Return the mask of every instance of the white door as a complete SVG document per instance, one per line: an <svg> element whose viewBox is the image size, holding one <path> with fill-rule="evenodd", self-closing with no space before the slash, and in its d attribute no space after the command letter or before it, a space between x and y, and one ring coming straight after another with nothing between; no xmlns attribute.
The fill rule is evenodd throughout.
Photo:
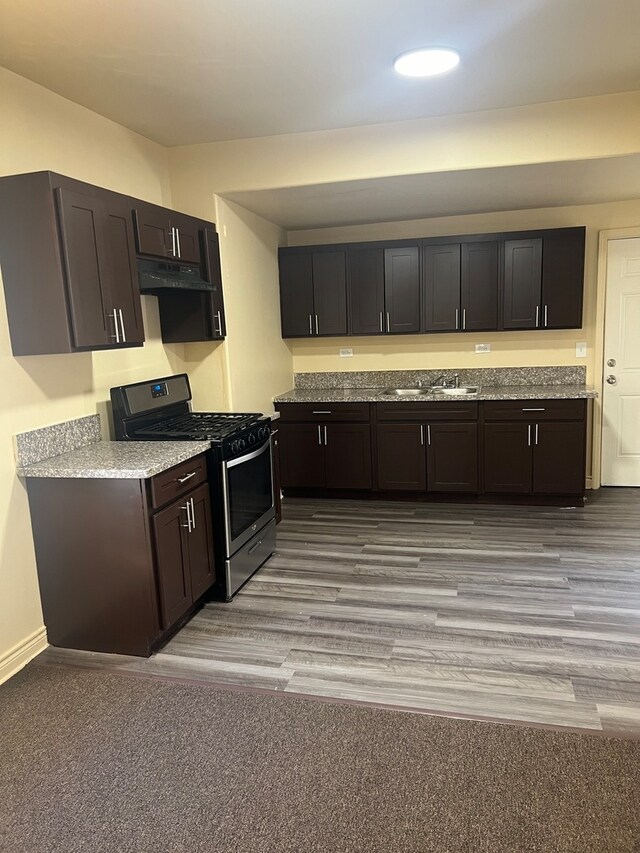
<svg viewBox="0 0 640 853"><path fill-rule="evenodd" d="M602 484L613 486L640 486L640 238L612 240L608 242L607 285L605 325L603 415Z"/></svg>

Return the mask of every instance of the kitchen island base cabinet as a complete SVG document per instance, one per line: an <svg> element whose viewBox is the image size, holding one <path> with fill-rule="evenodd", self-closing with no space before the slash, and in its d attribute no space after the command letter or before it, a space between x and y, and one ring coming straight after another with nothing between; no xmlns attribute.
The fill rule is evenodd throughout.
<svg viewBox="0 0 640 853"><path fill-rule="evenodd" d="M98 478L28 478L27 485L44 619L49 643L54 646L108 653L148 656L195 606L214 581L213 536L208 482L194 487L182 479L206 464L202 455L146 480ZM169 479L175 481L175 488L161 494Z"/></svg>

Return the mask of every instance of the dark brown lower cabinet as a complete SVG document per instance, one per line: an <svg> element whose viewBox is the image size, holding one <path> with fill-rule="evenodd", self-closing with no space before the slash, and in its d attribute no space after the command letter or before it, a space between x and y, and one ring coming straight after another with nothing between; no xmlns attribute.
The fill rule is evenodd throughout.
<svg viewBox="0 0 640 853"><path fill-rule="evenodd" d="M325 424L299 423L280 423L279 428L281 486L287 488L372 489L371 445L370 424L329 423Z"/></svg>
<svg viewBox="0 0 640 853"><path fill-rule="evenodd" d="M49 642L54 646L120 654L147 656L215 581L211 509L204 457L199 456L146 480L133 479L33 478L27 484L43 613ZM199 485L192 487L194 470Z"/></svg>
<svg viewBox="0 0 640 853"><path fill-rule="evenodd" d="M282 503L281 486L280 463L280 448L279 431L272 421L271 445L272 449L272 463L275 515L276 525L282 521Z"/></svg>
<svg viewBox="0 0 640 853"><path fill-rule="evenodd" d="M377 426L377 455L378 489L383 490L446 492L478 492L477 423L435 423L425 424L384 423Z"/></svg>
<svg viewBox="0 0 640 853"><path fill-rule="evenodd" d="M484 427L484 491L490 493L510 493L549 495L558 494L571 495L583 493L585 483L585 425L583 421L567 422L546 422L486 423Z"/></svg>
<svg viewBox="0 0 640 853"><path fill-rule="evenodd" d="M424 442L424 426L416 423L384 423L377 426L377 466L378 486L379 490L422 491L426 490L426 458Z"/></svg>
<svg viewBox="0 0 640 853"><path fill-rule="evenodd" d="M478 436L476 423L436 423L426 425L427 435L427 490L434 492L478 492Z"/></svg>

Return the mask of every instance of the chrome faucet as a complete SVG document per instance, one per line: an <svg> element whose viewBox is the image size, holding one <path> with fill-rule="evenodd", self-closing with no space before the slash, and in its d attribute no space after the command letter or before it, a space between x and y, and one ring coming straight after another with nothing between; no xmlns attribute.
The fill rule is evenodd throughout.
<svg viewBox="0 0 640 853"><path fill-rule="evenodd" d="M441 387L443 388L447 386L445 374L441 374L431 383L431 387L434 388Z"/></svg>

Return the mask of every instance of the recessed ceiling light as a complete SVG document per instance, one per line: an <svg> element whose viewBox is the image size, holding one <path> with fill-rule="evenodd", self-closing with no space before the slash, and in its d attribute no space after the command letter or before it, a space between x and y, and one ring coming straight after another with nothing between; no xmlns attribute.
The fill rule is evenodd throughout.
<svg viewBox="0 0 640 853"><path fill-rule="evenodd" d="M413 77L422 77L442 74L456 67L460 61L460 56L455 50L442 48L423 48L402 53L394 62L394 69L401 75Z"/></svg>

